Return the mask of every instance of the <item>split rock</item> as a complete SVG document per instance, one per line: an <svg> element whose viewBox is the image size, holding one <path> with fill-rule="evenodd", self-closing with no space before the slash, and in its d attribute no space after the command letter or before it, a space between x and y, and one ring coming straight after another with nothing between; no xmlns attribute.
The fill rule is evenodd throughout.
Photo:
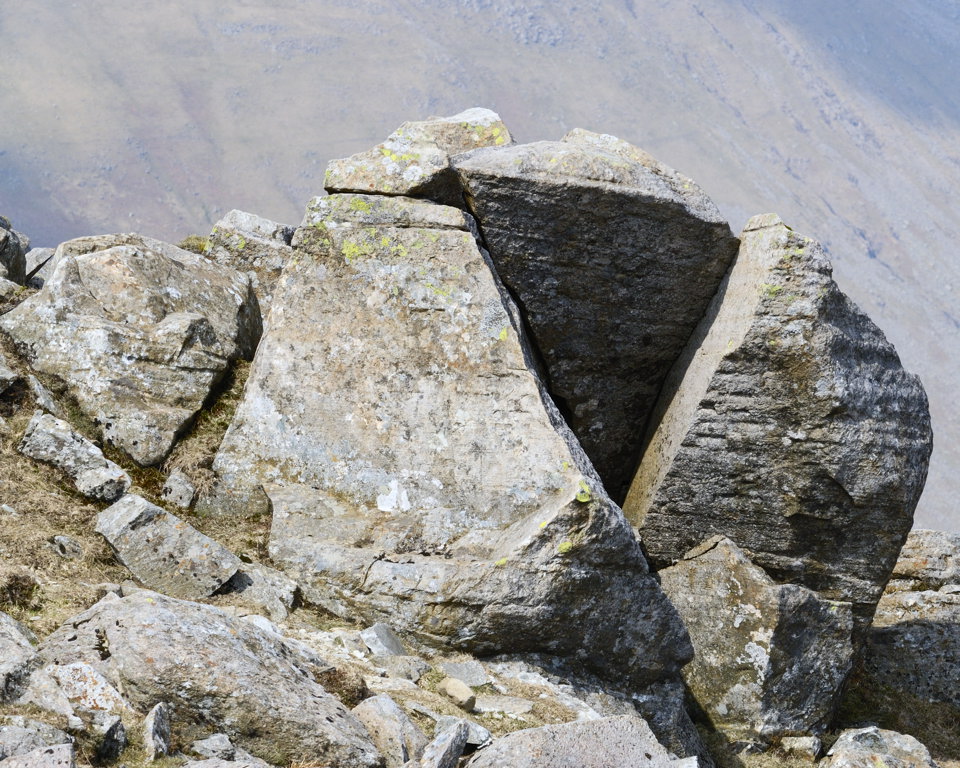
<svg viewBox="0 0 960 768"><path fill-rule="evenodd" d="M737 249L737 242L718 210L695 183L627 143L610 136L575 129L562 140L479 150L454 158L454 163L498 274L524 309L526 323L548 373L551 392L615 502L622 502L640 456L643 431L663 381L705 311Z"/></svg>
<svg viewBox="0 0 960 768"><path fill-rule="evenodd" d="M142 465L157 464L165 458L177 436L187 427L233 359L252 356L261 330L259 308L248 277L171 245L136 235L108 235L69 241L57 247L57 267L41 291L0 318L0 327L10 336L34 369L60 379L86 415L96 423L106 439L120 447Z"/></svg>
<svg viewBox="0 0 960 768"><path fill-rule="evenodd" d="M128 701L141 712L150 709L158 700L170 703L174 725L184 742L201 735L199 729L219 728L257 755L276 763L308 759L331 762L349 768L379 765L379 758L360 722L314 680L314 662L296 646L245 621L233 619L214 607L178 600L145 590L122 599L109 596L68 622L45 640L40 651L43 661L61 665L84 661L99 670L111 683L125 691Z"/></svg>
<svg viewBox="0 0 960 768"><path fill-rule="evenodd" d="M679 611L694 643L695 658L682 672L691 694L716 728L734 742L765 743L778 736L823 732L832 715L852 661L850 605L822 600L810 590L794 585L777 585L763 570L751 563L729 539L717 538L690 552L684 560L659 572L662 586Z"/></svg>
<svg viewBox="0 0 960 768"><path fill-rule="evenodd" d="M450 156L480 147L512 144L509 132L496 113L482 108L474 108L450 117L435 117L422 121L405 123L374 149L331 162L326 171L324 186L328 192L352 192L427 197L443 204L463 207L463 197L457 177L451 166Z"/></svg>
<svg viewBox="0 0 960 768"><path fill-rule="evenodd" d="M106 540L121 561L140 582L151 588L178 598L195 599L209 596L231 578L241 566L241 560L219 543L196 530L186 522L135 494L128 494L98 515L96 529Z"/></svg>
<svg viewBox="0 0 960 768"><path fill-rule="evenodd" d="M669 752L657 741L644 720L634 717L624 716L546 726L539 728L516 731L493 741L490 745L480 750L467 764L471 768L583 768L621 768L628 765L643 768L662 766L696 766L696 758L679 759Z"/></svg>
<svg viewBox="0 0 960 768"><path fill-rule="evenodd" d="M877 327L837 288L821 246L795 233L773 214L751 218L743 232L739 257L666 384L650 439L623 510L641 532L648 556L659 566L668 565L712 535L727 536L777 581L801 584L829 599L853 603L855 622L862 631L868 624L907 534L926 475L932 442L926 395L917 377L905 372L895 351Z"/></svg>
<svg viewBox="0 0 960 768"><path fill-rule="evenodd" d="M121 467L105 458L98 447L73 429L70 424L51 415L37 411L32 418L18 447L19 452L34 459L52 464L69 476L80 493L90 498L111 502L121 496L131 484L131 479Z"/></svg>
<svg viewBox="0 0 960 768"><path fill-rule="evenodd" d="M471 218L457 209L399 197L336 195L315 200L294 240L297 255L285 272L241 402L214 462L218 483L199 508L222 512L273 510L270 555L302 585L306 598L338 614L385 622L424 641L482 653L533 650L569 655L613 674L650 681L673 674L689 657L689 643L674 610L650 574L632 529L610 499L532 370L513 303L497 280L474 237Z"/></svg>

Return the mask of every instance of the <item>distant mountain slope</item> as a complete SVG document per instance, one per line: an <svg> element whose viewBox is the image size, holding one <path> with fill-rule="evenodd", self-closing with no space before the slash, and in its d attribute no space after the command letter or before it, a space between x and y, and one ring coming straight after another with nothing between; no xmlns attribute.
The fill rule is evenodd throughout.
<svg viewBox="0 0 960 768"><path fill-rule="evenodd" d="M325 161L375 144L402 121L483 104L499 111L520 140L558 137L575 125L612 133L639 145L699 181L738 229L750 214L775 210L793 227L822 240L833 256L839 282L890 336L908 367L921 374L930 394L936 437L933 467L917 520L922 525L960 530L960 421L952 392L960 378L960 207L960 9L953 0L808 2L591 0L575 4L489 0L399 0L395 2L248 0L216 6L175 0L159 5L25 0L0 8L0 92L5 118L0 124L0 210L40 246L96 231L136 230L171 240L206 228L234 206L295 224L307 199L320 191Z"/></svg>

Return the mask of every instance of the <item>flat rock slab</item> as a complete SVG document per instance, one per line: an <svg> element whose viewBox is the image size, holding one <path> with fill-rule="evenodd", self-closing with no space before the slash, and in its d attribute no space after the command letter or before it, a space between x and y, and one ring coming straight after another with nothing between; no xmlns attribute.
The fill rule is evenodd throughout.
<svg viewBox="0 0 960 768"><path fill-rule="evenodd" d="M498 274L522 305L530 333L546 367L551 392L615 501L623 500L639 459L644 428L663 381L705 311L737 249L737 241L715 206L695 183L627 143L613 137L577 130L558 141L477 150L453 160Z"/></svg>
<svg viewBox="0 0 960 768"><path fill-rule="evenodd" d="M75 764L74 745L69 743L37 748L32 751L0 760L1 768L74 768Z"/></svg>
<svg viewBox="0 0 960 768"><path fill-rule="evenodd" d="M669 752L657 741L644 720L634 717L614 717L588 721L581 721L518 731L494 740L490 745L480 750L466 765L470 768L595 768L622 768L629 765L638 768L658 766L696 766L696 758L679 759Z"/></svg>
<svg viewBox="0 0 960 768"><path fill-rule="evenodd" d="M480 108L473 108L453 116L432 118L422 121L405 123L374 149L331 162L326 171L324 186L328 192L349 192L426 197L446 205L463 206L463 198L459 183L450 162L451 156L484 146L502 146L513 143L509 132L496 113Z"/></svg>
<svg viewBox="0 0 960 768"><path fill-rule="evenodd" d="M62 666L85 661L123 692L132 706L145 713L159 701L169 702L175 731L186 744L216 727L254 754L275 763L311 760L352 768L380 766L380 759L361 723L315 681L318 659L305 653L299 644L287 644L280 635L231 617L213 607L179 600L145 590L121 599L111 595L57 629L41 646L42 661Z"/></svg>
<svg viewBox="0 0 960 768"><path fill-rule="evenodd" d="M104 438L121 448L142 465L161 463L235 357L251 357L262 329L259 310L249 277L168 244L136 235L107 235L70 241L57 247L57 266L42 290L0 318L0 325L34 369L61 380L84 413L97 424Z"/></svg>
<svg viewBox="0 0 960 768"><path fill-rule="evenodd" d="M294 240L296 256L285 272L241 402L213 464L219 478L212 494L198 501L199 509L222 513L272 510L270 555L303 586L306 598L337 613L383 622L423 640L484 653L524 649L576 654L621 676L659 677L673 672L690 654L682 626L648 570L632 530L610 499L532 370L514 306L477 244L469 215L458 209L399 197L334 195L313 201Z"/></svg>
<svg viewBox="0 0 960 768"><path fill-rule="evenodd" d="M828 726L853 660L851 605L823 600L812 591L795 585L777 585L762 569L752 564L731 540L717 537L698 548L674 566L660 571L661 584L681 615L694 643L695 659L681 671L692 696L714 726L731 741L764 744L779 736L821 732Z"/></svg>
<svg viewBox="0 0 960 768"><path fill-rule="evenodd" d="M728 537L777 581L801 584L829 599L852 602L858 628L866 629L908 531L926 475L932 442L927 399L919 379L903 370L896 352L876 326L837 288L821 246L791 230L775 214L752 218L743 233L738 259L664 388L649 443L624 506L625 514L639 527L648 556L660 567L679 560L687 551L716 534Z"/></svg>
<svg viewBox="0 0 960 768"><path fill-rule="evenodd" d="M110 502L120 497L131 485L131 478L121 467L104 457L102 451L93 443L74 430L69 423L38 410L32 418L18 447L21 453L34 459L54 465L68 476L80 493L90 498Z"/></svg>
<svg viewBox="0 0 960 768"><path fill-rule="evenodd" d="M73 744L73 738L61 730L46 723L20 716L9 716L0 718L0 760L25 754L34 750L61 744Z"/></svg>
<svg viewBox="0 0 960 768"><path fill-rule="evenodd" d="M240 559L222 545L201 533L176 516L134 494L128 494L98 515L96 529L106 540L121 561L141 583L150 588L172 596L187 599L196 599L209 596L231 578L242 565Z"/></svg>

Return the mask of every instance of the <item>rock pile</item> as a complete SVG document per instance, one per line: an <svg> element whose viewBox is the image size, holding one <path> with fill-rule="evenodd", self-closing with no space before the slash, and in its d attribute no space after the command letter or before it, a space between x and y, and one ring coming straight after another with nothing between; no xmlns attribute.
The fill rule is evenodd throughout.
<svg viewBox="0 0 960 768"><path fill-rule="evenodd" d="M821 248L771 215L753 218L738 240L694 182L615 137L576 130L557 142L517 144L494 112L470 110L403 125L378 148L329 164L325 196L311 200L297 229L233 210L193 252L133 234L81 238L60 245L27 287L28 243L3 221L2 263L16 306L0 317L6 355L0 359L0 463L45 471L59 490L89 498L84 527L50 537L48 556L67 569L92 559L123 571L38 639L23 623L41 602L0 600L0 765L147 764L164 756L191 767L322 765L398 767L700 765L767 754L799 763L820 759L823 740L837 738L825 764L932 764L929 753L907 736L874 727L839 733L859 703L884 713L886 691L957 717L957 542L930 534L912 535L896 565L926 473L932 439L924 392L877 329L838 291ZM958 745L903 719L875 724L909 731L947 758ZM228 407L219 389L251 358L246 384ZM2 499L5 518L20 526L14 499ZM44 596L52 566L35 582Z"/></svg>

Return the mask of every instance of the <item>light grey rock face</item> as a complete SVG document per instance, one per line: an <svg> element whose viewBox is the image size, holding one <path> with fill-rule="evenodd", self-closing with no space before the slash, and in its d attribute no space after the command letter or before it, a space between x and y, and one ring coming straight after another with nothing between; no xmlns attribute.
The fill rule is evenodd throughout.
<svg viewBox="0 0 960 768"><path fill-rule="evenodd" d="M20 375L10 367L9 362L1 349L0 352L0 396L21 379Z"/></svg>
<svg viewBox="0 0 960 768"><path fill-rule="evenodd" d="M499 149L481 149L453 160L499 275L524 308L526 322L547 370L550 390L615 501L623 500L639 458L645 425L663 381L704 312L737 248L737 242L712 202L691 180L660 164L643 151L613 137L576 130L559 142L542 142Z"/></svg>
<svg viewBox="0 0 960 768"><path fill-rule="evenodd" d="M209 237L209 244L205 255L217 263L231 267L242 272L252 270L256 276L257 295L264 314L269 306L275 285L283 268L294 254L290 244L295 228L238 210L232 210L215 225Z"/></svg>
<svg viewBox="0 0 960 768"><path fill-rule="evenodd" d="M148 760L154 760L169 753L171 744L171 723L169 706L162 702L152 708L144 719L142 726L142 741Z"/></svg>
<svg viewBox="0 0 960 768"><path fill-rule="evenodd" d="M695 765L676 758L657 741L643 719L625 716L547 726L517 731L495 740L488 746L480 750L467 764L471 768L501 768L506 765L515 768L608 768Z"/></svg>
<svg viewBox="0 0 960 768"><path fill-rule="evenodd" d="M41 288L52 272L55 265L54 259L55 249L51 248L33 248L26 254L25 261L26 283L33 288Z"/></svg>
<svg viewBox="0 0 960 768"><path fill-rule="evenodd" d="M378 623L361 631L360 636L372 654L377 655L406 655L407 651L400 640L389 626L384 623Z"/></svg>
<svg viewBox="0 0 960 768"><path fill-rule="evenodd" d="M794 585L777 585L762 569L752 564L730 540L713 538L672 567L660 571L661 584L681 615L694 644L695 658L682 672L691 694L716 728L733 741L765 743L778 736L822 732L829 723L852 661L852 620L850 604L821 600L813 591Z"/></svg>
<svg viewBox="0 0 960 768"><path fill-rule="evenodd" d="M41 747L32 751L0 761L1 768L74 768L75 764L73 743Z"/></svg>
<svg viewBox="0 0 960 768"><path fill-rule="evenodd" d="M37 410L32 418L18 447L22 454L53 465L70 477L78 491L89 498L112 502L122 495L132 483L130 477L121 467L105 458L97 446L75 431L67 422Z"/></svg>
<svg viewBox="0 0 960 768"><path fill-rule="evenodd" d="M25 255L29 248L29 241L21 234L14 231L9 220L0 215L0 278L22 285L25 280L25 268L26 262Z"/></svg>
<svg viewBox="0 0 960 768"><path fill-rule="evenodd" d="M157 464L165 458L178 434L187 427L233 358L251 357L262 329L259 310L249 277L167 244L136 235L109 235L70 241L57 247L58 265L42 290L2 317L0 327L10 336L34 369L58 378L106 438L143 465Z"/></svg>
<svg viewBox="0 0 960 768"><path fill-rule="evenodd" d="M851 682L849 695L859 699L858 710L866 710L881 723L892 723L932 746L943 735L938 732L945 722L956 722L960 715L960 593L924 591L885 594L879 603L873 625L866 637L862 663Z"/></svg>
<svg viewBox="0 0 960 768"><path fill-rule="evenodd" d="M45 723L20 716L8 716L0 718L0 761L9 757L18 756L39 749L60 744L73 744L73 738L59 729Z"/></svg>
<svg viewBox="0 0 960 768"><path fill-rule="evenodd" d="M427 197L443 204L463 207L463 195L450 162L451 156L480 147L501 146L513 143L509 132L496 113L480 108L474 108L452 116L405 123L384 142L371 150L331 162L327 168L324 186L328 192L350 192Z"/></svg>
<svg viewBox="0 0 960 768"><path fill-rule="evenodd" d="M385 759L387 768L398 768L408 761L419 758L428 742L426 737L390 696L383 694L364 700L351 711L364 724L372 740Z"/></svg>
<svg viewBox="0 0 960 768"><path fill-rule="evenodd" d="M36 638L26 627L5 613L0 612L0 703L8 701L18 695L29 674L31 663L35 657Z"/></svg>
<svg viewBox="0 0 960 768"><path fill-rule="evenodd" d="M209 596L231 578L241 566L240 559L220 544L201 533L184 521L134 494L128 494L98 515L96 529L106 540L121 561L139 581L148 587L172 596L187 599L196 599Z"/></svg>
<svg viewBox="0 0 960 768"><path fill-rule="evenodd" d="M378 757L362 725L314 680L315 659L280 637L209 606L182 601L145 590L125 598L107 597L54 632L40 648L43 661L60 665L84 661L99 670L111 683L124 690L129 703L144 712L160 701L169 702L176 731L186 743L202 734L197 729L218 728L255 754L277 764L300 759L326 761L349 768L379 765Z"/></svg>
<svg viewBox="0 0 960 768"><path fill-rule="evenodd" d="M469 727L465 720L457 720L445 730L440 731L424 750L420 762L420 768L457 768L460 759L466 746L469 735Z"/></svg>
<svg viewBox="0 0 960 768"><path fill-rule="evenodd" d="M193 502L196 493L194 485L190 479L183 471L176 469L168 477L161 492L161 496L165 502L184 510L189 509Z"/></svg>
<svg viewBox="0 0 960 768"><path fill-rule="evenodd" d="M960 534L933 530L916 529L910 532L900 554L891 577L913 591L937 590L947 585L960 585Z"/></svg>
<svg viewBox="0 0 960 768"><path fill-rule="evenodd" d="M843 732L828 753L828 757L819 764L824 768L876 768L880 766L887 768L938 768L925 746L911 736L871 726L866 728L848 730Z"/></svg>
<svg viewBox="0 0 960 768"><path fill-rule="evenodd" d="M837 288L820 245L791 231L775 215L755 216L746 226L738 259L665 386L652 435L623 510L639 528L649 558L662 567L713 535L727 536L777 581L801 584L830 599L852 602L858 627L867 626L913 519L912 515L924 483L932 443L926 395L918 379L904 371L894 350L882 334Z"/></svg>
<svg viewBox="0 0 960 768"><path fill-rule="evenodd" d="M403 198L339 195L315 200L294 240L297 256L287 268L239 407L214 463L219 483L199 509L223 512L272 508L270 554L303 586L306 598L339 614L386 622L423 640L481 652L536 650L577 655L590 664L622 676L654 679L671 674L689 657L690 647L675 612L649 573L631 528L604 492L587 460L528 366L512 303L495 278L473 236L469 217L458 209Z"/></svg>
<svg viewBox="0 0 960 768"><path fill-rule="evenodd" d="M224 585L221 591L235 595L241 603L267 615L272 621L283 621L295 607L298 601L299 587L296 582L280 571L257 563L242 563L239 569Z"/></svg>

